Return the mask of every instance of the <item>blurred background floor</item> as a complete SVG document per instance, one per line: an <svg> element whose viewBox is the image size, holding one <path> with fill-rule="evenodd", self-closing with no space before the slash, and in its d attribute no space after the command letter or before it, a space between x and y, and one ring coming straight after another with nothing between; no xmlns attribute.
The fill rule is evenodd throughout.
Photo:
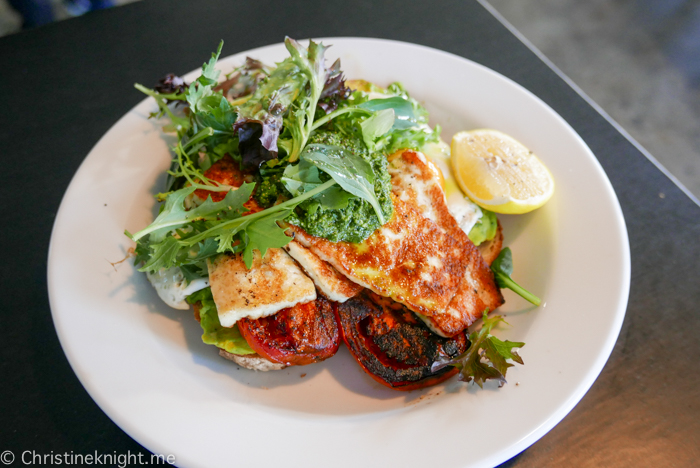
<svg viewBox="0 0 700 468"><path fill-rule="evenodd" d="M696 197L700 199L700 0L482 0L488 3L610 116ZM9 6L8 0L0 0L0 36L21 31L23 18ZM89 0L45 0L51 6L55 19L63 19L83 13ZM110 2L118 6L136 0L115 0Z"/></svg>
<svg viewBox="0 0 700 468"><path fill-rule="evenodd" d="M696 198L700 198L700 0L486 0L529 41L578 86L683 184Z"/></svg>

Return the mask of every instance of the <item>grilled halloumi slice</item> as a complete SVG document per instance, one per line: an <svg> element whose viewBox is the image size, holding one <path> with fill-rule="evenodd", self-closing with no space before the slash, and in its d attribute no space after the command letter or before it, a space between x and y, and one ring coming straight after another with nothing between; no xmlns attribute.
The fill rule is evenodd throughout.
<svg viewBox="0 0 700 468"><path fill-rule="evenodd" d="M456 239L425 217L415 208L392 195L394 214L390 220L361 243L331 242L323 238L312 236L297 227L291 226L296 240L350 279L382 296L389 297L407 306L410 310L429 317L442 314L456 293L466 269L470 250L475 248L465 237Z"/></svg>
<svg viewBox="0 0 700 468"><path fill-rule="evenodd" d="M223 255L208 263L209 277L213 297L217 307L219 320L223 327L231 327L240 319L245 317L255 319L275 314L280 310L317 299L316 289L312 280L305 275L294 261L283 249L273 248L267 250L265 257L261 258L260 252L255 250L252 268L247 269L241 255Z"/></svg>
<svg viewBox="0 0 700 468"><path fill-rule="evenodd" d="M451 336L458 330L465 328L482 316L484 309L493 310L503 304L503 298L494 281L493 274L478 249L468 239L466 234L451 214L447 206L445 195L442 189L439 172L423 154L410 150L405 150L390 157L389 171L392 177L392 191L403 200L415 206L427 217L432 220L451 236L457 238L470 245L465 254L466 270L456 294L442 314L421 317L433 331L444 336ZM499 251L502 233L499 226Z"/></svg>
<svg viewBox="0 0 700 468"><path fill-rule="evenodd" d="M461 194L454 191L459 191L454 181L446 180L447 186L454 185L452 194L448 197L443 188L442 179L444 174L436 164L428 157L421 153L410 150L402 150L390 156L388 169L392 179L392 190L400 199L419 208L424 215L450 232L458 226L467 236L474 225L482 215L480 208ZM489 265L493 262L500 252L503 241L502 227L499 223L496 235L493 240L482 242L477 248Z"/></svg>
<svg viewBox="0 0 700 468"><path fill-rule="evenodd" d="M284 247L288 254L298 262L305 272L313 281L317 288L324 296L330 300L342 303L357 295L362 291L363 287L351 281L326 262L321 259L310 250L295 241L293 241Z"/></svg>
<svg viewBox="0 0 700 468"><path fill-rule="evenodd" d="M441 175L439 169L421 153L410 150L402 150L389 156L388 171L391 176L392 192L401 200L415 207L426 217L443 228L448 225L457 224L449 212L441 182Z"/></svg>

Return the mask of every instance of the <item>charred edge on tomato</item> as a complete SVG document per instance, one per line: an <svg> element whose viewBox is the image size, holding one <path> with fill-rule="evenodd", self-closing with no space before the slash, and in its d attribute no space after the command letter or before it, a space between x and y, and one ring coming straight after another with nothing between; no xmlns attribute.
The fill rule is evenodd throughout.
<svg viewBox="0 0 700 468"><path fill-rule="evenodd" d="M255 352L271 361L287 365L305 365L322 361L331 357L337 352L340 341L340 332L332 302L320 296L316 300L284 309L271 316L258 319L242 319L238 321L239 330L248 343Z"/></svg>
<svg viewBox="0 0 700 468"><path fill-rule="evenodd" d="M407 309L399 304L366 292L337 306L338 322L341 327L341 335L351 353L365 371L377 381L391 388L399 390L411 390L425 387L439 383L454 375L458 370L452 366L436 372L431 372L431 366L441 356L455 357L465 351L470 344L463 332L452 338L444 338L434 334Z"/></svg>

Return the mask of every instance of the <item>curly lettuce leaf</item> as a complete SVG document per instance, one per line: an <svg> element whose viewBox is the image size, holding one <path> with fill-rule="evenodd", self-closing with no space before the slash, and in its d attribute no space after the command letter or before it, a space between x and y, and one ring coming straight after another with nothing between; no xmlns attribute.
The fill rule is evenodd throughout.
<svg viewBox="0 0 700 468"><path fill-rule="evenodd" d="M318 106L324 110L327 114L337 109L340 102L348 98L351 94L351 90L345 86L345 79L340 67L340 59L337 59L327 71L326 76L326 81L319 97Z"/></svg>
<svg viewBox="0 0 700 468"><path fill-rule="evenodd" d="M219 71L215 68L223 46L223 40L208 62L203 64L200 77L188 86L181 78L174 75L167 75L152 91L136 83L136 88L155 99L160 111L157 115L167 115L172 123L163 129L177 132L179 142L174 148L176 155L170 168L166 186L169 192L197 180L208 183L203 177L202 173L227 153L238 161L238 137L233 127L238 115L234 107L228 102L218 84ZM174 106L168 106L173 102L186 105L186 116L174 112ZM166 194L161 194L158 198L163 199Z"/></svg>
<svg viewBox="0 0 700 468"><path fill-rule="evenodd" d="M322 45L310 41L308 50L292 38L285 38L285 45L292 56L278 64L265 81L259 84L252 97L238 108L239 114L235 128L241 128L246 124L260 125L260 142L267 151L274 153L278 151L277 141L283 126L283 119L294 104L297 111L291 113L293 117L285 127L295 127L299 137L294 139L294 151L297 156L305 144L308 133L307 128L313 121L315 109L326 79L323 53L326 49Z"/></svg>
<svg viewBox="0 0 700 468"><path fill-rule="evenodd" d="M197 129L201 129L209 127L213 129L216 135L225 134L231 137L234 136L233 126L237 118L237 114L226 98L221 94L212 95L213 99L209 100L201 105L199 111L194 113L193 120L196 124ZM208 146L217 146L214 144L208 144Z"/></svg>
<svg viewBox="0 0 700 468"><path fill-rule="evenodd" d="M271 69L258 60L246 57L245 62L230 73L226 75L226 80L216 86L216 89L221 91L226 97L235 101L240 104L249 98L254 93L258 86L270 73Z"/></svg>
<svg viewBox="0 0 700 468"><path fill-rule="evenodd" d="M252 121L244 123L238 123L236 128L239 142L238 145L238 150L241 156L241 162L243 167L250 169L259 168L263 162L277 159L277 148L276 144L271 146L274 150L266 149L266 145L270 146L270 138L276 138L273 132L278 131L276 126L270 125L266 126ZM266 130L272 132L267 135L263 134Z"/></svg>
<svg viewBox="0 0 700 468"><path fill-rule="evenodd" d="M202 67L202 72L200 76L197 80L202 86L212 86L217 84L220 71L216 69L216 64L220 56L223 46L224 42L225 41L221 40L218 47L216 52L212 53L211 57L209 61L204 63Z"/></svg>
<svg viewBox="0 0 700 468"><path fill-rule="evenodd" d="M291 114L290 119L284 125L290 128L290 133L294 135L289 156L289 162L295 162L305 147L313 127L317 105L326 82L327 74L324 54L327 47L320 43L309 41L308 50L298 42L288 37L285 40L285 45L290 53L292 61L297 64L302 74L307 78L308 90L295 104L299 110Z"/></svg>
<svg viewBox="0 0 700 468"><path fill-rule="evenodd" d="M201 110L199 106L206 106L206 103L199 104L214 93L213 88L218 82L220 71L215 68L223 46L223 41L221 41L216 52L212 54L209 62L203 64L201 76L195 82L191 83L186 94L186 98L191 110L195 112Z"/></svg>
<svg viewBox="0 0 700 468"><path fill-rule="evenodd" d="M469 335L470 346L466 352L455 358L444 358L434 363L432 367L433 373L447 366L453 366L459 369L459 380L467 382L473 382L482 387L486 380L497 380L500 386L506 383L505 377L508 368L514 365L506 361L511 360L522 365L524 362L514 349L523 347L526 343L518 342L502 341L491 334L491 330L500 322L506 323L502 316L488 317L488 311L485 311L482 320L482 326L480 330L474 332Z"/></svg>
<svg viewBox="0 0 700 468"><path fill-rule="evenodd" d="M247 355L256 353L250 347L236 325L230 328L225 328L221 326L218 317L218 312L211 292L211 288L206 288L192 294L187 297L187 302L191 304L200 303L199 313L200 323L203 331L202 340L205 344L211 344L230 353L240 355Z"/></svg>
<svg viewBox="0 0 700 468"><path fill-rule="evenodd" d="M160 79L156 85L153 89L155 91L162 95L165 94L174 94L179 95L185 93L188 87L187 83L185 82L183 78L174 74L170 73L165 76L164 78Z"/></svg>

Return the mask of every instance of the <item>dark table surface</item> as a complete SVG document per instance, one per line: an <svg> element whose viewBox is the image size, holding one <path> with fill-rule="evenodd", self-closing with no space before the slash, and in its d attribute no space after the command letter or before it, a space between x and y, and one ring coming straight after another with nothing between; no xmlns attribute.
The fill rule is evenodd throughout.
<svg viewBox="0 0 700 468"><path fill-rule="evenodd" d="M531 467L554 466L700 466L700 312L700 208L592 107L476 1L393 2L317 0L304 2L147 0L0 39L0 121L3 179L0 189L6 218L3 224L4 261L0 274L5 307L0 317L0 451L53 453L149 453L118 428L93 402L72 371L60 347L51 319L46 284L46 260L52 225L63 194L82 160L101 136L142 97L132 89L132 82L153 83L168 71L183 73L201 66L202 54L223 38L228 54L278 42L286 35L293 37L355 36L387 38L427 45L474 60L516 81L546 102L578 132L601 162L619 198L629 232L632 266L632 281L627 313L617 344L602 374L575 409L547 435L503 466Z"/></svg>

